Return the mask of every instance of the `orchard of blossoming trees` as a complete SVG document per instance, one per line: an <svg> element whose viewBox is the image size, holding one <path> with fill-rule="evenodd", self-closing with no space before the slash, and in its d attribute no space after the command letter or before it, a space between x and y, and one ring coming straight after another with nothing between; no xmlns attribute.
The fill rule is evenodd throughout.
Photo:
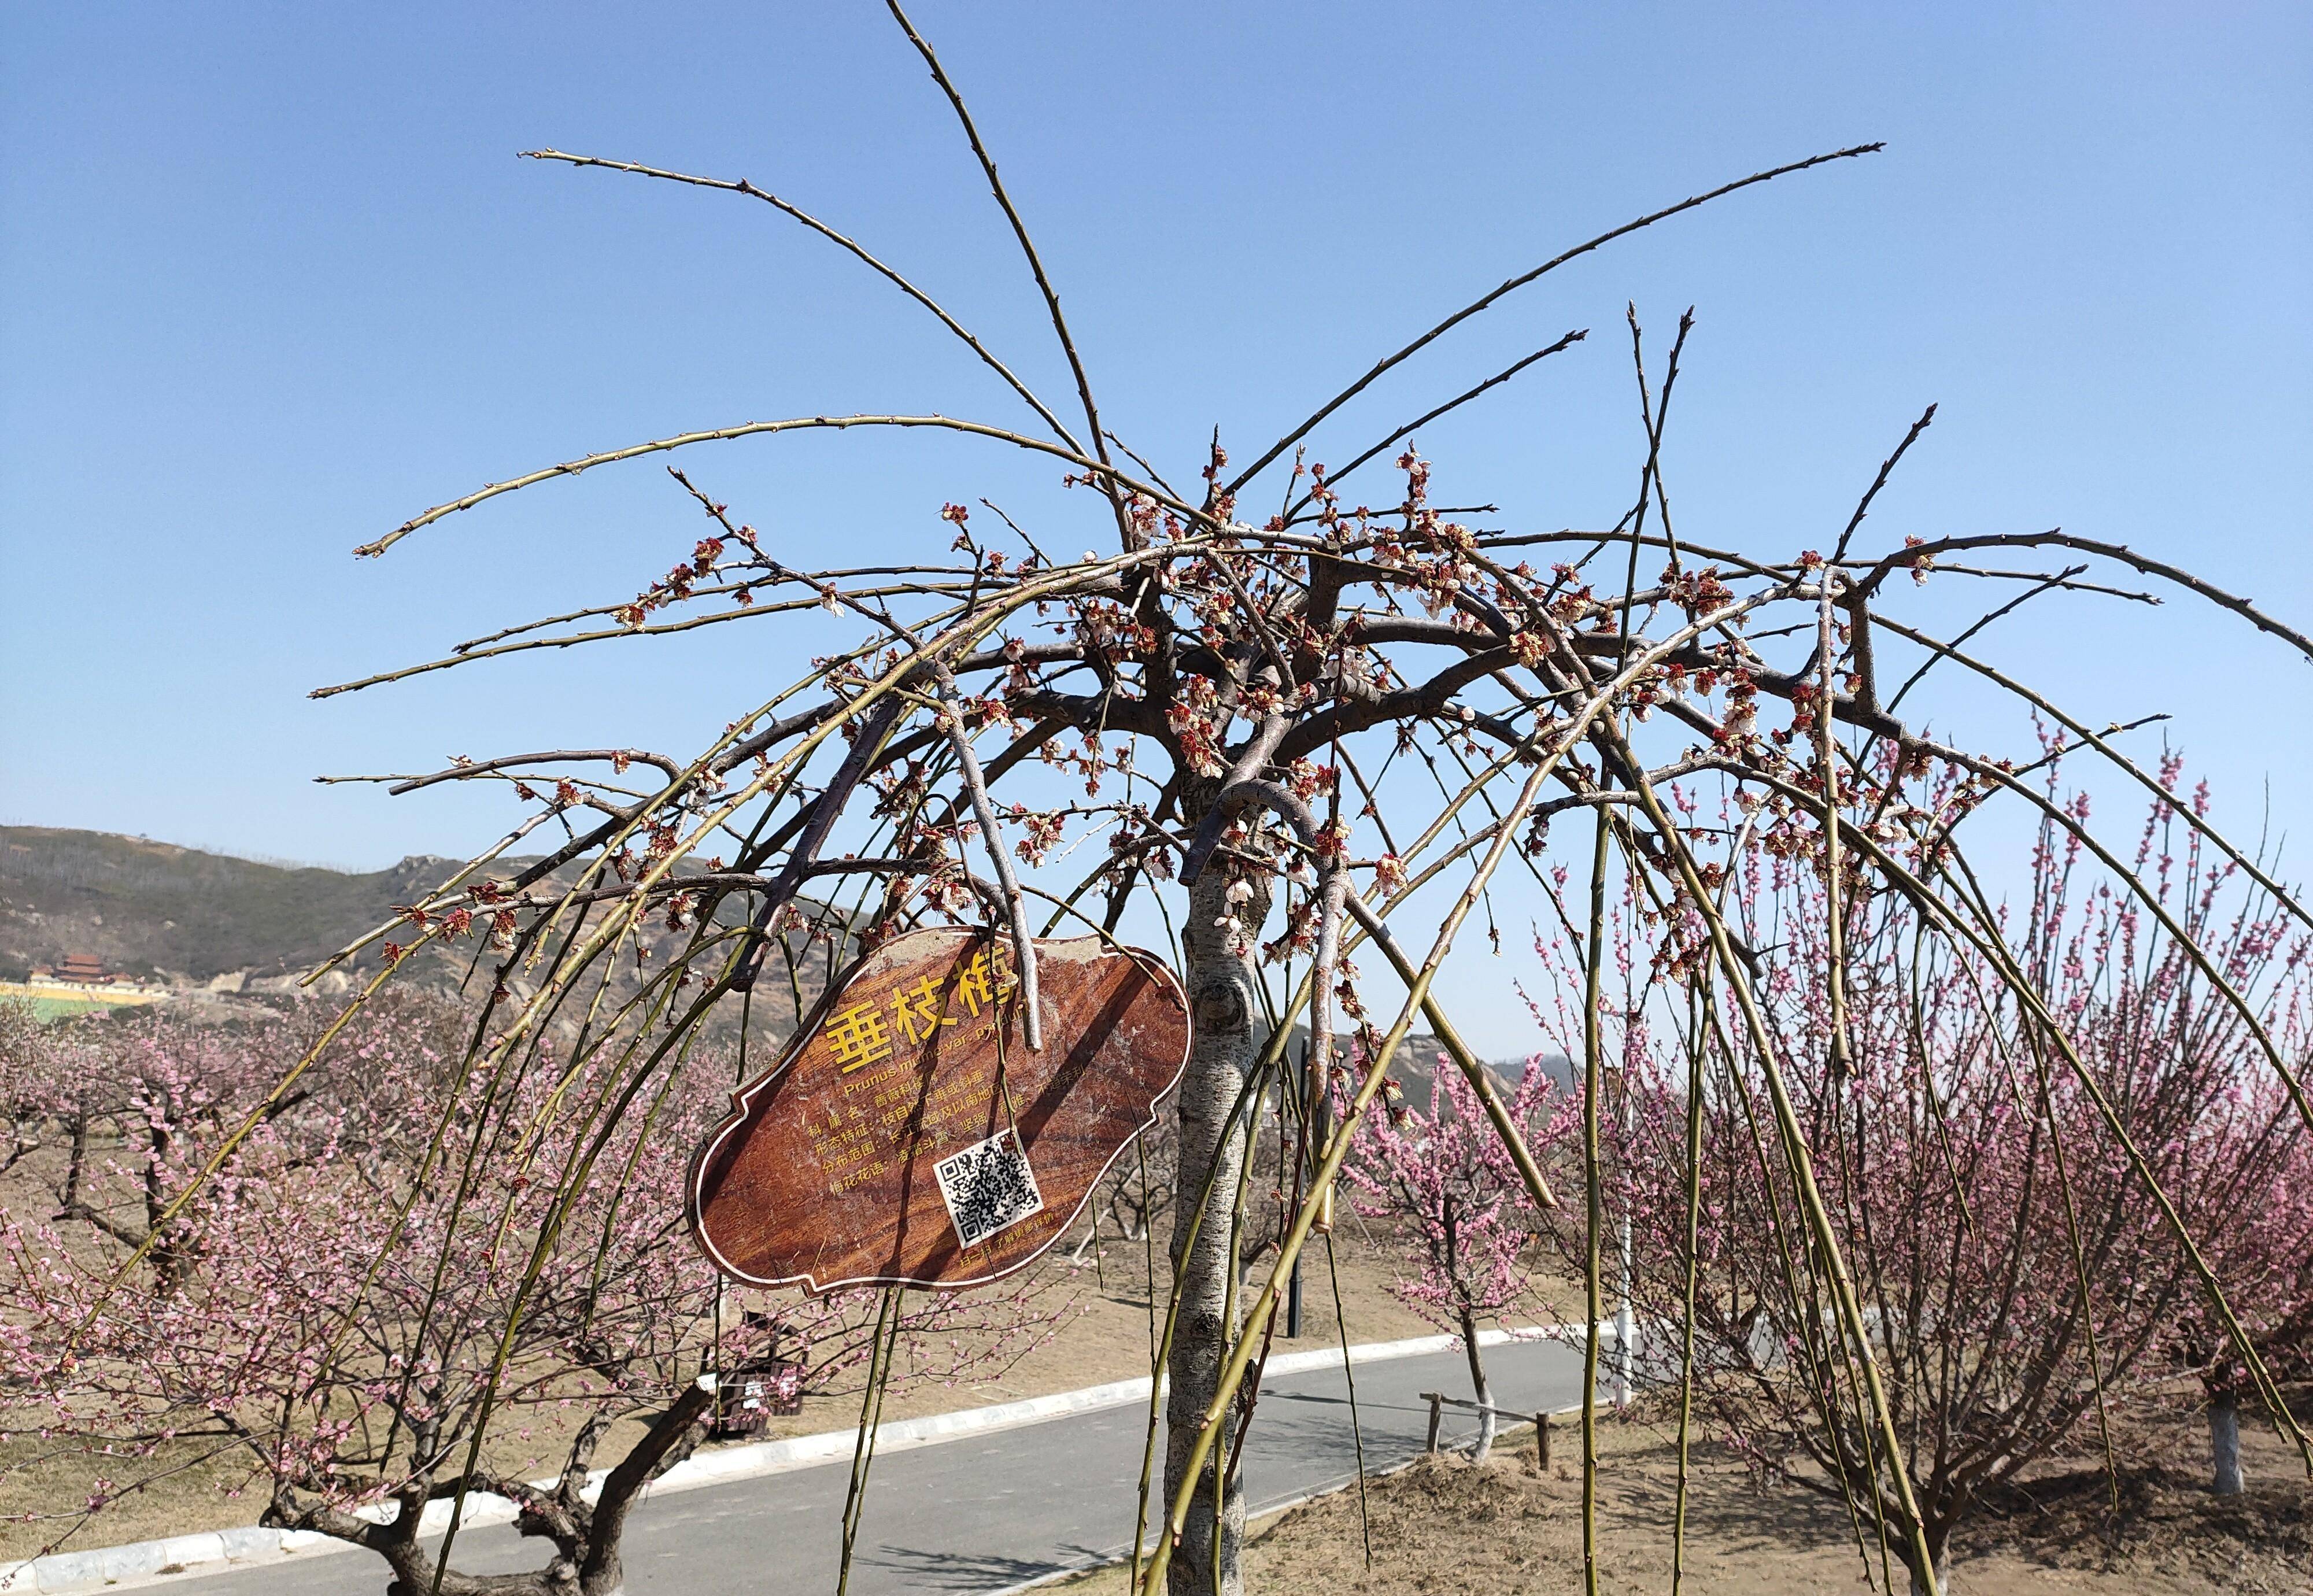
<svg viewBox="0 0 2313 1596"><path fill-rule="evenodd" d="M2254 1401L2313 1460L2281 1392L2284 1224L2253 1247L2224 1215L2303 1191L2292 1149L2313 1120L2293 1012L2266 991L2313 915L2189 803L2162 811L2187 851L2136 860L2027 768L2058 757L2170 805L2124 725L2093 727L1993 662L2000 622L2034 606L2185 599L2239 622L2242 644L2313 658L2313 640L2238 596L2131 549L2061 532L1979 529L1883 539L1869 518L1934 409L1858 474L1851 516L1739 549L1675 526L1662 464L1690 316L1667 347L1573 330L1393 427L1345 436L1348 405L1410 373L1421 351L1572 260L1768 182L1833 181L1878 146L1826 151L1660 207L1518 274L1433 322L1236 463L1220 438L1172 473L1110 433L1058 292L957 87L896 4L891 12L952 109L1048 320L1071 399L1056 405L900 267L756 183L542 149L537 158L768 205L861 262L987 369L1019 421L897 413L752 420L655 439L507 477L416 516L358 551L374 557L505 495L699 445L809 432L947 433L1047 460L1074 496L1039 525L1014 521L961 482L901 565L801 570L689 471L673 471L668 574L322 696L544 648L612 647L710 625L779 630L815 609L857 623L856 640L779 683L734 685L727 730L701 749L546 749L380 780L497 783L521 809L506 836L358 946L388 954L343 1022L356 1036L413 948L471 948L479 1012L430 1071L408 1169L359 1207L361 1271L331 1282L243 1280L235 1292L314 1327L277 1390L287 1455L314 1459L276 1511L334 1512L340 1444L415 1501L411 1430L462 1456L422 1486L458 1498L511 1411L584 1376L623 1401L664 1400L680 1338L643 1303L655 1268L708 1289L641 1245L673 1212L648 1199L659 1124L679 1111L708 1020L748 1003L771 949L859 948L919 923L985 923L1012 939L1033 1021L1033 936L1068 925L1170 939L1195 1022L1166 1204L1174 1275L1156 1339L1170 1404L1130 1575L1143 1590L1236 1592L1256 1368L1294 1264L1334 1220L1334 1191L1408 1034L1434 1033L1464 1084L1442 1098L1453 1131L1491 1129L1487 1200L1517 1185L1552 1227L1574 1223L1593 1308L1611 1288L1597 1234L1619 1209L1640 1230L1645 1338L1681 1408L1720 1412L1765 1461L1812 1458L1877 1568L1901 1560L1924 1589L1970 1493L2060 1417L2159 1356ZM1638 410L1628 507L1587 525L1508 525L1479 491L1445 492L1415 434L1463 404L1613 343L1631 360ZM1469 1053L1434 986L1468 922L1516 881L1559 934L1542 1007L1590 1083L1574 1151L1551 1143ZM154 1287L188 1216L255 1204L236 1160L272 1160L330 1053L319 1047L186 1157L115 1286L87 1285L78 1322L126 1361L179 1300ZM1987 809L2034 816L2049 829L2036 896L2010 910L1974 818ZM1278 1215L1247 1280L1247 1158L1266 1123L1281 1133ZM2242 930L2161 859L2260 896ZM2225 1117L2273 1127L2206 1183ZM1360 1042L1329 1112L1338 1012ZM1971 1349L1958 1329L1988 1301L2000 1334ZM1898 1199L1922 1216L1907 1238L1882 1221Z"/></svg>
<svg viewBox="0 0 2313 1596"><path fill-rule="evenodd" d="M397 1591L600 1596L621 1588L620 1530L640 1487L697 1446L717 1371L743 1366L780 1336L789 1390L858 1389L872 1354L880 1304L871 1292L811 1301L723 1292L682 1229L679 1192L691 1135L722 1110L727 1060L610 1122L554 1103L586 1091L588 1068L541 1049L528 1071L486 1079L461 1069L466 1018L439 1000L395 994L355 1015L284 1095L270 1090L312 1042L311 1016L220 1030L148 1014L48 1033L19 1026L7 1037L4 1080L23 1167L47 1176L44 1202L0 1214L9 1432L40 1438L12 1467L30 1478L92 1477L84 1499L50 1499L40 1516L49 1544L101 1535L105 1507L191 1473L249 1499L268 1524L328 1534L380 1555ZM997 1371L1052 1327L1033 1288L912 1300L897 1327L910 1349L897 1380L952 1380ZM543 1551L533 1574L470 1577L450 1564L437 1586L427 1506L477 1492L508 1498Z"/></svg>
<svg viewBox="0 0 2313 1596"><path fill-rule="evenodd" d="M2302 1377L2313 1213L2313 1141L2259 1050L2259 1027L2295 1067L2313 1043L2313 939L2238 869L2215 861L2180 817L2205 804L2199 796L2155 804L2132 863L2154 886L2149 906L2085 876L2080 839L2044 828L2022 902L1981 907L2035 975L2082 1068L2068 1071L1978 948L1939 940L1902 896L1853 894L1842 911L1849 977L1842 1010L1830 1005L1828 895L1807 855L1784 847L1767 815L1722 888L1769 1038L1788 1054L1832 1057L1834 1023L1844 1023L1834 1068L1795 1076L1790 1088L1802 1161L1773 1137L1763 1055L1727 993L1703 980L1667 1012L1646 1001L1647 960L1665 923L1636 889L1613 923L1638 954L1602 1014L1614 1064L1601 1151L1607 1213L1635 1227L1633 1295L1642 1319L1663 1327L1644 1364L1710 1434L1731 1436L1763 1471L1865 1504L1855 1527L1869 1560L1909 1561L1885 1527L1901 1521L1887 1477L1899 1474L1938 1565L1970 1511L2089 1425L2109 1439L2115 1409L2139 1405L2185 1361L2221 1392L2243 1379L2237 1353L2213 1334L2201 1271L2221 1282L2274 1379ZM1871 1348L1899 1442L1887 1462L1832 1330L1822 1251L1760 1242L1793 1227L1799 1178L1814 1180L1871 1322ZM1578 1269L1594 1229L1561 1224L1552 1238ZM1572 1010L1536 1006L1553 1040L1579 1034ZM1542 949L1567 980L1580 966L1563 939ZM2218 1489L2240 1487L2224 1474L2229 1438L2218 1424ZM2181 1244L2148 1178L2191 1239Z"/></svg>

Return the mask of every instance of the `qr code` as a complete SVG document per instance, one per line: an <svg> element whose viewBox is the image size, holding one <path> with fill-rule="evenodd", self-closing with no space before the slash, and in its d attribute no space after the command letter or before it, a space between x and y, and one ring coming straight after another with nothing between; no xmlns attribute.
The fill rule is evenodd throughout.
<svg viewBox="0 0 2313 1596"><path fill-rule="evenodd" d="M1042 1211L1043 1204L1030 1164L1013 1131L1008 1129L937 1163L934 1172L963 1248L972 1248L994 1234Z"/></svg>

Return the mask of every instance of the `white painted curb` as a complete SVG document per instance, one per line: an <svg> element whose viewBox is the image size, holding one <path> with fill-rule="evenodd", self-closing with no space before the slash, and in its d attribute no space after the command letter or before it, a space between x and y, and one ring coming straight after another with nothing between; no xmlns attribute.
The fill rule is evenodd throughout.
<svg viewBox="0 0 2313 1596"><path fill-rule="evenodd" d="M221 1567L361 1550L323 1534L252 1526L49 1556L0 1566L0 1592L12 1596L39 1596L146 1584L175 1577L221 1572ZM1148 1401L1152 1380L1141 1377L1042 1397L888 1423L875 1432L878 1455L1023 1426L1065 1415ZM851 1457L857 1431L848 1429L720 1449L695 1455L646 1486L644 1498L814 1467ZM1459 1337L1440 1335L1351 1346L1347 1360L1352 1365L1449 1351ZM1278 1377L1342 1366L1342 1348L1272 1354L1264 1376ZM514 1504L503 1497L478 1493L466 1498L461 1530L514 1521ZM1481 1345L1582 1336L1581 1327L1533 1327L1480 1332ZM447 1528L452 1503L429 1503L421 1520L421 1532L431 1536ZM590 1496L609 1471L598 1468L590 1477ZM383 1517L378 1508L363 1516Z"/></svg>

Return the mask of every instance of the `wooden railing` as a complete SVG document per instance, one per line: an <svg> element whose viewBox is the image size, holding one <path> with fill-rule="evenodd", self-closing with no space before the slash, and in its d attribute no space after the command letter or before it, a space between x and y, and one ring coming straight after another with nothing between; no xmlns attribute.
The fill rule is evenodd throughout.
<svg viewBox="0 0 2313 1596"><path fill-rule="evenodd" d="M1435 1392L1419 1394L1430 1405L1426 1451L1433 1454L1438 1451L1444 1406L1482 1413L1491 1413L1498 1418L1522 1423L1531 1419L1536 1430L1538 1464L1546 1473L1550 1465L1550 1415L1546 1411L1529 1414L1515 1412Z"/></svg>

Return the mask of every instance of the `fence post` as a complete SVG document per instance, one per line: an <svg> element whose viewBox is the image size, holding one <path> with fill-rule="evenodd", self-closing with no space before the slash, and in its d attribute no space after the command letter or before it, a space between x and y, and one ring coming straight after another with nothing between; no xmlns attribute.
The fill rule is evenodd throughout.
<svg viewBox="0 0 2313 1596"><path fill-rule="evenodd" d="M1442 1413L1442 1395L1436 1393L1424 1393L1429 1404L1429 1415L1426 1451L1434 1454L1438 1451Z"/></svg>
<svg viewBox="0 0 2313 1596"><path fill-rule="evenodd" d="M1545 1411L1535 1415L1537 1436L1538 1465L1543 1473L1547 1474L1550 1467L1550 1415Z"/></svg>

